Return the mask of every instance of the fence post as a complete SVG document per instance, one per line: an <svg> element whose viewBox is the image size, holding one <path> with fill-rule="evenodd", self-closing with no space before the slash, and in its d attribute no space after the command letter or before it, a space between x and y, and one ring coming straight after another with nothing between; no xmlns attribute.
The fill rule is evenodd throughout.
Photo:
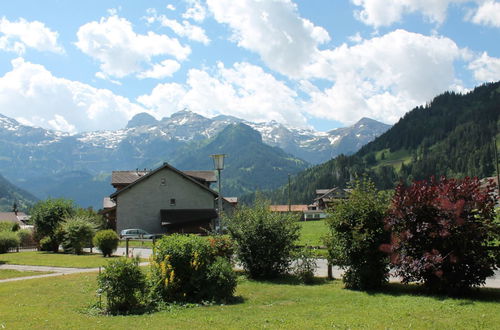
<svg viewBox="0 0 500 330"><path fill-rule="evenodd" d="M328 279L331 279L329 280L333 279L333 274L332 265L329 261L327 264L328 275Z"/></svg>
<svg viewBox="0 0 500 330"><path fill-rule="evenodd" d="M127 236L126 241L126 256L128 259L129 251L129 239Z"/></svg>

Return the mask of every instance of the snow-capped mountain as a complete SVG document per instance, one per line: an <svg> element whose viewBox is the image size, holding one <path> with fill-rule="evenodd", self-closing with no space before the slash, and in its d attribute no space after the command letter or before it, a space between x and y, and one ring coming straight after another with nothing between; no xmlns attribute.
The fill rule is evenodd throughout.
<svg viewBox="0 0 500 330"><path fill-rule="evenodd" d="M99 207L102 196L110 193L112 189L109 183L109 174L114 170L124 170L136 168L153 168L167 161L176 166L176 161L188 164L190 160L185 157L195 153L215 138L230 125L243 124L260 133L263 140L251 143L264 143L270 146L280 148L293 157L302 159L311 164L323 162L341 153L350 154L385 131L390 126L365 118L350 127L337 129L327 132L290 128L274 121L266 123L253 123L231 116L218 116L210 119L185 109L159 121L144 112L133 117L125 128L114 131L102 131L88 132L71 135L67 133L24 125L11 118L0 115L0 162L1 174L18 186L29 191L39 198L62 196L75 199L80 205ZM192 169L202 169L203 165L192 162ZM235 141L240 144L244 153L247 141ZM278 162L284 161L282 156ZM276 182L277 186L283 182Z"/></svg>

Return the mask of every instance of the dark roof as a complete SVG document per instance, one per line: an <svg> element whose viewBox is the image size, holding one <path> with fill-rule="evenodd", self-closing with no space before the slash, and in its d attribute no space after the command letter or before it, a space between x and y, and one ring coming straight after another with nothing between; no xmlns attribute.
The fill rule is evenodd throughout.
<svg viewBox="0 0 500 330"><path fill-rule="evenodd" d="M207 182L216 182L217 180L216 176L215 171L205 170L201 171L181 171L183 172L189 176L196 178L201 179Z"/></svg>
<svg viewBox="0 0 500 330"><path fill-rule="evenodd" d="M113 185L118 184L129 184L134 182L143 176L148 174L151 171L141 171L135 170L137 171L113 171L112 174L111 184Z"/></svg>
<svg viewBox="0 0 500 330"><path fill-rule="evenodd" d="M336 187L329 189L322 189L316 190L317 195L321 195L320 196L314 199L316 201L322 199L326 199L330 198L327 196L329 195L333 192L338 191L344 194L350 192L351 189L344 189Z"/></svg>
<svg viewBox="0 0 500 330"><path fill-rule="evenodd" d="M142 176L125 187L117 191L110 195L110 198L113 199L118 195L134 186L140 182L160 171L165 168L167 168L174 172L178 174L187 180L197 185L203 189L208 191L215 196L219 196L217 192L209 188L195 179L181 171L175 168L167 163L164 163L163 165L154 170L150 171L146 174Z"/></svg>

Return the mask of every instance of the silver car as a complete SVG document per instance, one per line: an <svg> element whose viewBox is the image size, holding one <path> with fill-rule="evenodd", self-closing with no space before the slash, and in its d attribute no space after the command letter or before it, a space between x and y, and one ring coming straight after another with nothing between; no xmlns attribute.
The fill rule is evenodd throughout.
<svg viewBox="0 0 500 330"><path fill-rule="evenodd" d="M120 238L145 239L152 239L156 237L156 235L152 234L149 233L141 229L125 229L120 232Z"/></svg>

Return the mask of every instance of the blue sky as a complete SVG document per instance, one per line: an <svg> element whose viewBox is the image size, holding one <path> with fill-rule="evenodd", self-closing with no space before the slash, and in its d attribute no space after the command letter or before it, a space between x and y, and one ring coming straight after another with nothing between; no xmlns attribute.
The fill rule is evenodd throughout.
<svg viewBox="0 0 500 330"><path fill-rule="evenodd" d="M185 108L209 117L221 114L232 115L252 121L278 121L290 126L326 130L351 124L364 116L392 124L413 107L429 102L432 97L446 90L464 92L484 82L500 80L500 1L486 0L300 0L273 0L87 1L83 2L56 0L37 1L18 0L0 2L0 112L25 124L72 132L123 128L134 113L147 112L159 119Z"/></svg>

